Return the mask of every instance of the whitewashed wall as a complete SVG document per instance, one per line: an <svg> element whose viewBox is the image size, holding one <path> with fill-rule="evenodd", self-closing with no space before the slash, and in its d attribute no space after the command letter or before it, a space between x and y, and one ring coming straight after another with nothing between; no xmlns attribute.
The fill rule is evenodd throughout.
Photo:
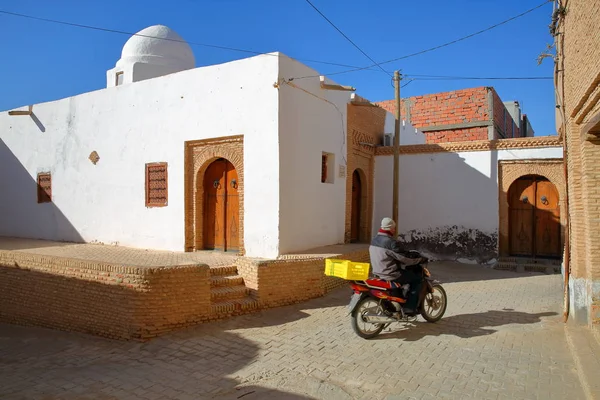
<svg viewBox="0 0 600 400"><path fill-rule="evenodd" d="M294 80L291 82L295 87L282 83L279 89L279 112L280 192L280 253L288 253L325 245L343 243L345 224L345 201L346 177L339 177L339 165L346 166L346 140L347 106L351 92L320 89L319 72L285 56L281 56L279 77L286 80L296 77L315 76L311 78ZM334 179L333 183L321 183L321 160L322 152L335 154L334 167L328 173L333 175Z"/></svg>
<svg viewBox="0 0 600 400"><path fill-rule="evenodd" d="M411 238L429 236L438 238L441 246L479 246L483 248L471 250L486 253L497 247L498 219L498 161L503 160L562 158L562 148L543 148L511 150L404 155L400 156L399 209L398 233L410 244ZM377 156L375 166L375 189L373 229L378 229L380 221L383 217L392 215L392 188L389 177L393 170L393 156Z"/></svg>
<svg viewBox="0 0 600 400"><path fill-rule="evenodd" d="M425 134L417 129L409 122L403 119L400 128L400 144L403 145L426 144L426 139ZM385 133L389 133L392 134L392 143L395 130L395 117L393 113L387 112L386 116L385 125Z"/></svg>
<svg viewBox="0 0 600 400"><path fill-rule="evenodd" d="M0 115L0 235L58 240L115 243L128 246L180 251L184 249L184 141L244 134L245 205L244 240L248 256L270 257L279 255L279 198L278 91L272 85L277 80L278 58L266 55L208 67L194 69L140 82L101 90L53 102L33 105L34 116L10 116L4 111ZM144 199L145 162L168 162L169 190L168 207L146 209ZM53 203L37 204L36 175L43 171L52 171ZM95 149L101 158L96 166L87 157Z"/></svg>

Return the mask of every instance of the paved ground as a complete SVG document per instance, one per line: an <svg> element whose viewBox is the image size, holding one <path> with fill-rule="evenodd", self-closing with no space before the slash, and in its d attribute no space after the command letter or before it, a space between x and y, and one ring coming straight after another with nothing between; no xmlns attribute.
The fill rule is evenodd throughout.
<svg viewBox="0 0 600 400"><path fill-rule="evenodd" d="M438 264L430 268L444 280L449 297L449 306L445 318L437 324L418 322L410 328L397 327L370 341L360 339L352 332L345 308L349 295L348 288L342 288L325 297L300 304L204 325L169 335L144 344L111 341L88 336L39 329L0 325L0 398L7 399L259 399L269 397L275 399L443 399L580 399L584 397L560 320L561 284L560 275L520 274L460 264Z"/></svg>
<svg viewBox="0 0 600 400"><path fill-rule="evenodd" d="M178 252L149 250L111 245L88 243L77 243L59 242L31 239L0 237L0 251L5 250L32 254L88 260L141 267L169 266L202 263L212 266L220 266L233 265L239 257L235 254L209 251L191 252ZM348 253L359 250L365 249L366 245L362 244L346 244L326 246L297 253L280 256L281 259L316 257L327 257L332 255Z"/></svg>

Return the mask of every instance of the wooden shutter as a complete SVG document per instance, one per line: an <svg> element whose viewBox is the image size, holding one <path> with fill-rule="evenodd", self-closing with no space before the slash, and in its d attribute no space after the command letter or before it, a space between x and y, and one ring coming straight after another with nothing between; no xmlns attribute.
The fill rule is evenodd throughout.
<svg viewBox="0 0 600 400"><path fill-rule="evenodd" d="M51 173L47 172L48 173L38 173L37 180L37 199L38 203L47 203L52 201L52 186Z"/></svg>
<svg viewBox="0 0 600 400"><path fill-rule="evenodd" d="M167 206L168 200L168 183L167 162L155 163L146 164L146 188L145 192L146 196L146 207L162 207Z"/></svg>

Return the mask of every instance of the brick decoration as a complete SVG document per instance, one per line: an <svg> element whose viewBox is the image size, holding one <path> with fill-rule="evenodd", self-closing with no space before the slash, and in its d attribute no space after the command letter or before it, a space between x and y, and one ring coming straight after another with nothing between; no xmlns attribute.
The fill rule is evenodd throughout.
<svg viewBox="0 0 600 400"><path fill-rule="evenodd" d="M164 207L168 205L168 164L165 162L157 162L155 163L147 163L145 166L145 203L146 207Z"/></svg>
<svg viewBox="0 0 600 400"><path fill-rule="evenodd" d="M498 168L499 200L499 253L501 257L509 256L509 213L508 192L511 185L519 178L528 175L539 175L548 179L558 190L559 196L560 216L562 229L561 230L561 246L564 246L564 239L566 220L566 209L564 200L566 197L566 185L563 170L563 160L558 160L541 159L537 160L500 161Z"/></svg>
<svg viewBox="0 0 600 400"><path fill-rule="evenodd" d="M345 228L345 243L349 243L351 238L352 187L352 178L354 171L359 171L362 186L360 226L359 230L359 242L370 242L371 233L373 206L373 190L375 155L375 146L383 140L384 129L385 125L386 111L378 107L349 105L347 107L347 158L346 181Z"/></svg>
<svg viewBox="0 0 600 400"><path fill-rule="evenodd" d="M185 143L185 154L184 158L185 170L185 251L203 250L203 207L204 191L202 186L204 173L209 165L218 158L224 158L231 162L236 170L238 175L239 213L239 255L245 254L244 243L244 185L243 152L243 135L208 139L195 141L189 141Z"/></svg>
<svg viewBox="0 0 600 400"><path fill-rule="evenodd" d="M565 133L567 156L569 208L570 244L570 263L571 277L586 283L571 294L582 309L571 308L576 312L571 316L578 322L586 322L600 329L600 293L591 289L600 282L600 193L600 176L597 169L600 164L600 140L586 135L587 123L600 117L600 26L597 21L600 10L600 0L583 0L576 2L567 2L565 14L560 14L556 28L555 42L558 60L555 65L555 86L559 95L558 104L564 113L557 112L557 124L561 123L564 114L564 126L559 127Z"/></svg>
<svg viewBox="0 0 600 400"><path fill-rule="evenodd" d="M147 268L7 251L0 251L0 321L6 323L39 326L61 330L82 332L114 339L144 341L170 331L195 324L210 319L210 286L209 267L205 265L193 265Z"/></svg>
<svg viewBox="0 0 600 400"><path fill-rule="evenodd" d="M470 141L434 144L405 145L400 147L400 154L415 154L426 153L449 152L466 152L496 150L501 150L529 148L562 147L562 143L557 136L539 136L535 137L531 137L507 139ZM394 151L393 146L382 146L376 148L375 156L392 156Z"/></svg>
<svg viewBox="0 0 600 400"><path fill-rule="evenodd" d="M45 173L38 173L37 178L37 203L47 203L52 202L52 180L50 171Z"/></svg>

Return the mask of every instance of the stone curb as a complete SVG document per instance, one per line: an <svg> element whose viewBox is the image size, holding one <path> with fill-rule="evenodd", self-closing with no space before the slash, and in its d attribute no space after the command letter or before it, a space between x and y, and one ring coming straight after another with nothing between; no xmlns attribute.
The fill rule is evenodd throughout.
<svg viewBox="0 0 600 400"><path fill-rule="evenodd" d="M590 328L575 326L567 322L565 329L566 340L576 365L578 375L587 400L600 400L600 381L598 378L598 371L600 371L600 345L589 329Z"/></svg>

